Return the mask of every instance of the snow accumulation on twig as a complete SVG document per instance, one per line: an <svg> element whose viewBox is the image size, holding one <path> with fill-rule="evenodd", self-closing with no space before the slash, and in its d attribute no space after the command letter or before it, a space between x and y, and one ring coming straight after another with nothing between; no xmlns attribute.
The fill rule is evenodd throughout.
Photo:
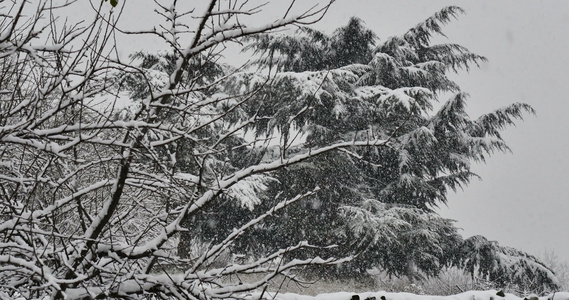
<svg viewBox="0 0 569 300"><path fill-rule="evenodd" d="M485 291L470 291L454 295L444 296L420 295L409 293L397 293L380 291L378 292L354 293L344 292L320 294L316 296L301 295L292 293L274 293L264 292L264 297L268 299L283 300L565 300L569 299L569 292L559 292L540 297L533 295L525 297L520 297L513 294L505 293L501 291L491 290ZM246 300L260 299L261 291L250 295Z"/></svg>

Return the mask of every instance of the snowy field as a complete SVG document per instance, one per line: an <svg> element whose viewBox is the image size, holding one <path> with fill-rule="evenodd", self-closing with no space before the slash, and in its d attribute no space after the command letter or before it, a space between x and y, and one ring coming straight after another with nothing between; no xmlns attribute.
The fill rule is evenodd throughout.
<svg viewBox="0 0 569 300"><path fill-rule="evenodd" d="M260 293L252 294L249 299L258 299L262 298L280 300L499 300L503 299L508 300L519 300L523 299L530 300L569 300L569 292L563 292L553 293L546 296L539 297L535 296L521 297L512 294L504 293L494 290L487 291L470 291L454 295L444 296L419 295L408 293L393 293L380 291L354 294L355 293L344 292L321 294L314 296L310 296L291 293L266 293L263 295Z"/></svg>

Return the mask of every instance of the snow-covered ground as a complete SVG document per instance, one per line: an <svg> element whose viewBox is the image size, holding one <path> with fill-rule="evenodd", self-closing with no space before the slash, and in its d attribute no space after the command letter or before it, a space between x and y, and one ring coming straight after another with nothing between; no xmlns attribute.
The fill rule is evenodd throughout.
<svg viewBox="0 0 569 300"><path fill-rule="evenodd" d="M486 291L470 291L454 295L446 296L442 296L420 295L408 293L395 293L379 291L379 292L354 293L344 292L321 294L314 296L301 295L292 293L264 293L262 296L261 293L253 294L250 299L258 299L262 298L280 300L503 300L520 300L524 299L529 300L569 300L569 292L559 292L540 297L535 296L521 297L512 294L504 293L494 290Z"/></svg>

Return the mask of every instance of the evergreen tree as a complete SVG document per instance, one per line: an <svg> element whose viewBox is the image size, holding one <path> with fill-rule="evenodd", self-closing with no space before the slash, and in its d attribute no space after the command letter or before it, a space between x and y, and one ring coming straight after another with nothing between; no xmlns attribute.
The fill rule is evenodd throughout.
<svg viewBox="0 0 569 300"><path fill-rule="evenodd" d="M477 275L503 286L509 285L517 287L521 290L539 291L540 292L544 291L559 290L560 284L550 268L544 265L540 260L533 256L513 248L500 246L498 242L494 241L489 241L482 236L473 236L463 241L456 249L454 255L455 264L463 268L473 276Z"/></svg>
<svg viewBox="0 0 569 300"><path fill-rule="evenodd" d="M183 173L214 174L203 178L272 160L310 152L313 147L325 146L333 142L389 139L389 148L347 148L343 151L326 153L262 176L252 177L212 200L204 209L205 213L186 220L184 226L193 229L179 243L179 255L185 256L193 242L217 242L247 220L264 213L280 201L319 188L318 193L282 210L271 219L242 234L232 250L258 256L306 240L318 245L340 245L326 250L332 256L356 255L353 261L333 270L335 276L354 276L374 267L381 268L391 275L417 277L421 274L436 275L442 267L454 264L476 271L501 285L508 280L536 288L524 279L536 269L501 267L507 275L500 277L490 271L485 262L468 259L470 252L456 250L468 248L458 233L453 221L436 216L432 209L447 202L447 190L463 187L476 175L470 171L470 162L483 161L491 152L509 150L499 132L527 112L534 112L528 105L517 103L474 119L465 112L467 96L446 74L486 60L461 46L453 44L431 45L429 40L434 33L442 34L440 26L463 11L457 7L448 7L400 36L391 37L378 45L376 35L355 18L329 36L309 28L300 28L294 36L262 33L248 38L248 48L261 56L256 62L257 66L284 71L268 79L253 72L235 72L229 67L211 63L195 68L200 59L189 62L187 71L193 81L182 80L183 84L206 84L221 76L228 77L227 83L194 93L197 98L214 97L221 100L229 95L255 93L232 113L233 119L216 127L204 127L198 136L219 138L231 128L232 120L245 121L249 118L259 118L247 129L256 136L270 138L276 131L280 145L254 144L249 147L238 146L247 141L242 137L223 140L225 151L200 156L199 144L183 138L177 142L175 169ZM155 71L167 74L175 61L169 54L155 55L139 53L134 57L141 60L140 67L150 74ZM148 96L145 87L137 86L137 78L126 78L135 98ZM555 287L552 275L546 267L537 270L548 279L548 287ZM439 95L453 91L454 95L436 110ZM522 253L497 247L495 251L512 257ZM304 258L322 254L322 249L306 249ZM224 107L221 101L208 109L221 113ZM313 268L311 272L331 271ZM194 69L200 70L201 74L191 74Z"/></svg>
<svg viewBox="0 0 569 300"><path fill-rule="evenodd" d="M433 276L445 265L456 263L448 256L463 242L451 220L443 219L432 212L435 207L446 203L448 190L463 187L476 175L470 169L470 162L481 161L495 151L509 151L508 147L500 135L500 130L533 109L526 104L516 103L474 119L470 118L465 109L468 96L446 75L487 60L456 44L431 45L432 34L442 34L441 27L463 11L457 7L447 7L400 36L391 37L376 45L376 35L355 18L329 36L313 29L301 28L293 35L262 34L248 38L248 48L261 56L256 62L258 66L286 71L276 75L248 105L248 111L268 118L252 129L256 135L270 135L277 131L280 136L279 149L272 156L284 158L291 154L309 152L311 148L335 141L363 141L378 138L391 140L388 148L355 148L323 155L275 172L265 195L266 199L254 208L260 211L281 199L319 187L321 191L296 206L286 208L274 219L243 236L237 251L257 252L304 240L323 245L336 244L341 246L328 250L334 255L352 254L358 256L351 264L345 264L341 273L351 276L377 266L394 275L414 275L420 271ZM435 110L440 95L447 92L456 93Z"/></svg>

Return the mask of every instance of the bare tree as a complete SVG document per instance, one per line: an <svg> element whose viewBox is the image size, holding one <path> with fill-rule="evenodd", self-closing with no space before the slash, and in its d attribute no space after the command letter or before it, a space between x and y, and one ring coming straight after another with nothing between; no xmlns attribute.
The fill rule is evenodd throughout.
<svg viewBox="0 0 569 300"><path fill-rule="evenodd" d="M223 94L210 92L217 87L227 85L239 70L204 80L203 65L218 60L227 43L248 35L318 21L331 3L324 3L295 14L295 0L276 20L260 25L253 22L265 13L264 6L256 6L247 1L202 1L202 6L182 11L177 3L155 3L156 10L166 21L148 26L150 30L127 30L120 28L120 15L129 13L122 0L114 10L102 1L91 1L90 19L75 23L64 17L86 6L80 1L46 1L0 1L0 116L0 298L22 297L27 298L141 298L150 293L158 298L201 299L240 297L246 292L263 287L278 274L292 277L287 271L303 265L339 263L348 258L326 258L292 259L296 250L313 246L303 242L243 264L228 264L214 269L209 263L224 252L239 235L280 209L314 192L283 200L265 213L244 221L240 228L209 245L204 253L178 254L177 245L181 233L192 234L188 221L217 199L245 189L262 188L264 180L270 180L269 172L330 151L350 146L378 147L387 144L386 140L362 139L319 147L303 153L240 165L232 162L231 152L248 147L262 138L243 138L243 129L268 116L238 114L258 89ZM142 68L139 61L124 62L115 41L125 35L139 39L158 38L168 45L174 64L155 75L150 68ZM235 274L258 274L260 279L246 284L236 279ZM133 97L132 82L145 91ZM192 161L192 168L182 166L181 159Z"/></svg>

